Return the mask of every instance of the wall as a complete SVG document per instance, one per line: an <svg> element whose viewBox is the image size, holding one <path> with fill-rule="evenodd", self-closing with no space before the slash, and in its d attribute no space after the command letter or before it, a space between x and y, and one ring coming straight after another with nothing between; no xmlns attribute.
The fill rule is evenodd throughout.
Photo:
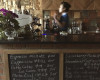
<svg viewBox="0 0 100 80"><path fill-rule="evenodd" d="M100 5L100 0L63 0L70 3L72 7L71 6L71 10L100 10L99 3ZM43 4L42 8L43 6L43 10L57 10L59 7L60 2L64 1L62 0L42 0L42 6ZM44 3L45 3L45 4L44 5Z"/></svg>
<svg viewBox="0 0 100 80"><path fill-rule="evenodd" d="M41 4L41 0L0 0L0 9L3 8L5 8L9 10L16 11L17 9L17 11L21 10L26 9L31 12L30 13L30 14L40 17L42 17L42 11Z"/></svg>
<svg viewBox="0 0 100 80"><path fill-rule="evenodd" d="M83 30L86 31L95 31L98 27L100 30L100 10L99 3L100 5L100 0L64 0L65 1L70 3L71 5L70 12L69 10L70 20L71 18L70 22L71 24L73 20L77 20L76 21L78 20L83 22ZM60 4L63 0L42 0L42 7L44 11L44 12L48 11L50 16L51 16L52 19L52 14L54 14L56 10L58 10ZM76 16L77 17L74 16L75 14Z"/></svg>

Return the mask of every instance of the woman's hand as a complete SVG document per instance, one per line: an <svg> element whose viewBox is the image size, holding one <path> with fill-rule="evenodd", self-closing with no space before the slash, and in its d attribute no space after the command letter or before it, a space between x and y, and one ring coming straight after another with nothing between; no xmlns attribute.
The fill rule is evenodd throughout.
<svg viewBox="0 0 100 80"><path fill-rule="evenodd" d="M60 20L61 14L59 13L54 13L54 14L53 18L56 20Z"/></svg>
<svg viewBox="0 0 100 80"><path fill-rule="evenodd" d="M56 19L57 19L57 14L55 12L53 18Z"/></svg>

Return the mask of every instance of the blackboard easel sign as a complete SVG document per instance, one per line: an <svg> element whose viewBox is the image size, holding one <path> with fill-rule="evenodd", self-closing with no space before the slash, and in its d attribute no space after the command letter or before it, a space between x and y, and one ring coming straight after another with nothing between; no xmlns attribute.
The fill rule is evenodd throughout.
<svg viewBox="0 0 100 80"><path fill-rule="evenodd" d="M50 53L48 54L39 53L37 54L8 54L9 66L9 68L10 80L59 80L59 54Z"/></svg>

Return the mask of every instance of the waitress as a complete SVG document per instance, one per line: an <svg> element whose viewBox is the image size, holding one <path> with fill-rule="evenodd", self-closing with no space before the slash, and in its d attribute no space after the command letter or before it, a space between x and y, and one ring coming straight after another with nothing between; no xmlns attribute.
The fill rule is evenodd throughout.
<svg viewBox="0 0 100 80"><path fill-rule="evenodd" d="M55 12L54 17L54 19L56 23L59 27L60 31L67 31L69 26L69 19L68 14L69 8L72 6L67 2L61 2L59 9L59 11L60 15L57 15ZM58 16L61 16L60 17L58 20Z"/></svg>

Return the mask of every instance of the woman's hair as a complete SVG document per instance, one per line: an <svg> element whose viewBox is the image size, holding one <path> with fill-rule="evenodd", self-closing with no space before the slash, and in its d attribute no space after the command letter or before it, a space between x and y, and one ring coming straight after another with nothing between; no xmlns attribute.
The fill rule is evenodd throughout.
<svg viewBox="0 0 100 80"><path fill-rule="evenodd" d="M66 10L64 11L68 12L70 7L72 6L67 2L61 2L61 6L62 4L63 6Z"/></svg>

